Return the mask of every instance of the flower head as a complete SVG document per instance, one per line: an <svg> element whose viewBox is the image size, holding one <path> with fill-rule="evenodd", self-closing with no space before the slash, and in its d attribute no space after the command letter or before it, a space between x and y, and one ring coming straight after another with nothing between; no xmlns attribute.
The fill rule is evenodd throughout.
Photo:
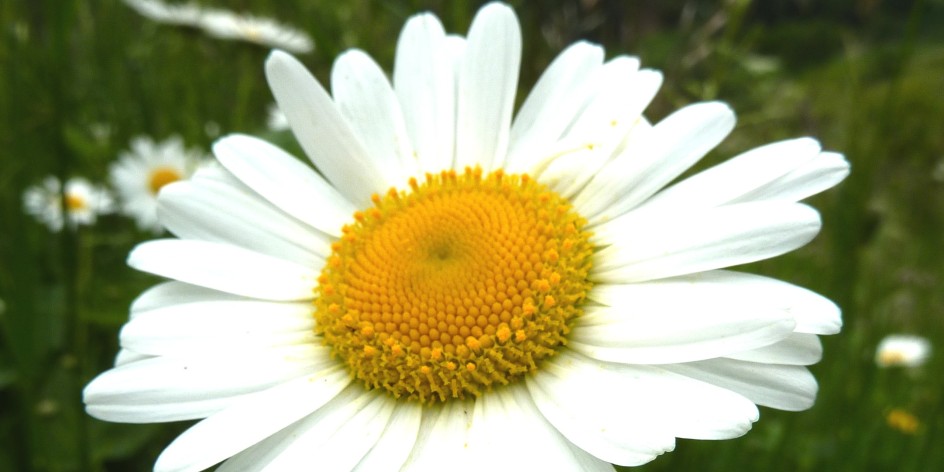
<svg viewBox="0 0 944 472"><path fill-rule="evenodd" d="M930 356L931 350L931 345L929 340L920 336L895 334L887 336L880 342L876 350L875 359L876 364L880 367L918 367L924 364Z"/></svg>
<svg viewBox="0 0 944 472"><path fill-rule="evenodd" d="M157 217L157 194L164 186L173 182L189 178L204 158L203 152L196 149L187 149L179 136L173 136L161 142L156 142L148 137L137 137L131 141L130 150L121 153L118 160L110 166L110 179L119 196L121 204L120 211L124 214L135 219L139 229L161 232L163 228Z"/></svg>
<svg viewBox="0 0 944 472"><path fill-rule="evenodd" d="M246 14L241 14L225 10L214 9L205 11L201 17L198 26L211 36L222 39L246 41L268 47L277 48L296 53L308 53L314 49L314 44L310 36L301 31L278 22L272 19Z"/></svg>
<svg viewBox="0 0 944 472"><path fill-rule="evenodd" d="M849 173L845 159L805 137L753 149L707 171L669 185L732 131L735 115L725 104L710 102L685 107L653 126L641 115L661 83L661 74L624 55L605 62L602 48L582 41L566 49L549 67L513 117L521 44L518 23L510 7L494 2L480 9L466 38L446 34L436 16L422 13L408 20L398 44L392 85L368 55L355 49L340 56L333 67L330 95L300 63L284 52L273 52L265 65L270 86L297 139L318 172L270 143L244 135L227 136L213 147L221 166L203 168L189 181L169 185L158 199L164 224L179 238L142 243L128 257L131 267L172 279L142 294L132 306L116 367L95 379L84 391L88 413L108 421L145 422L202 419L164 450L156 469L202 469L224 460L221 470L320 467L333 470L477 470L610 470L609 464L640 465L673 448L676 438L721 439L742 436L759 417L757 405L799 411L812 405L818 386L806 367L821 358L819 335L840 331L840 312L832 302L808 290L770 278L720 269L780 255L808 243L820 229L819 213L798 201L835 185Z"/></svg>
<svg viewBox="0 0 944 472"><path fill-rule="evenodd" d="M47 225L51 231L59 232L63 227L66 220L72 229L80 225L90 225L96 222L98 215L114 212L114 200L106 189L92 184L83 178L72 178L67 181L64 189L58 178L48 175L41 184L27 188L23 195L24 210L35 217L40 222Z"/></svg>

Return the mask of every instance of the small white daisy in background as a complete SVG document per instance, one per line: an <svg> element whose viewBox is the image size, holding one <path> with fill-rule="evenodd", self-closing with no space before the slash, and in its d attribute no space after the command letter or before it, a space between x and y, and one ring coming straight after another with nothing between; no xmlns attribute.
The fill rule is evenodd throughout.
<svg viewBox="0 0 944 472"><path fill-rule="evenodd" d="M267 112L267 126L270 131L284 131L290 128L288 121L286 117L277 104L273 103L269 105Z"/></svg>
<svg viewBox="0 0 944 472"><path fill-rule="evenodd" d="M127 5L146 18L164 24L197 28L210 36L220 39L245 41L270 48L277 48L296 53L308 53L314 49L314 42L308 34L298 29L281 23L273 19L247 14L238 13L223 9L205 8L195 3L179 4L171 4L158 0L124 0Z"/></svg>
<svg viewBox="0 0 944 472"><path fill-rule="evenodd" d="M314 49L314 44L310 36L300 30L280 23L272 19L218 9L213 9L202 12L198 26L209 35L221 39L245 41L272 48L277 48L296 53L308 53Z"/></svg>
<svg viewBox="0 0 944 472"><path fill-rule="evenodd" d="M48 226L51 231L59 232L63 227L67 220L71 229L81 225L90 225L96 222L98 215L114 212L114 201L111 195L105 188L92 184L82 177L70 178L63 189L59 179L53 176L47 176L41 184L26 189L23 196L24 210L42 223ZM65 218L63 218L63 201L65 205Z"/></svg>
<svg viewBox="0 0 944 472"><path fill-rule="evenodd" d="M820 336L840 332L840 308L823 296L783 281L724 268L778 256L807 244L821 229L820 213L799 201L836 185L849 174L848 162L809 137L764 145L672 184L732 131L736 117L727 105L714 101L687 106L652 125L641 115L661 85L661 73L639 67L639 59L620 55L606 62L602 47L581 41L565 49L549 66L515 115L522 38L514 11L502 3L489 3L476 14L467 37L447 35L437 17L427 13L411 17L400 35L391 83L379 65L361 50L346 51L333 65L330 94L293 56L275 50L266 62L267 80L301 147L318 171L266 141L243 135L224 136L213 148L220 166L204 166L192 179L167 186L158 198L160 220L177 237L142 243L128 256L131 267L171 279L148 290L132 304L115 367L94 379L83 392L88 413L103 420L140 423L200 420L171 443L156 461L155 470L202 470L223 462L217 470L520 470L613 471L611 464L640 465L675 447L676 438L727 439L744 435L759 418L758 405L795 412L813 406L818 383L806 367L821 360Z"/></svg>
<svg viewBox="0 0 944 472"><path fill-rule="evenodd" d="M123 2L142 16L156 22L164 24L181 26L198 27L203 11L201 7L192 3L187 3L169 4L159 0L125 0Z"/></svg>
<svg viewBox="0 0 944 472"><path fill-rule="evenodd" d="M167 184L190 177L207 155L202 151L194 148L186 148L180 136L173 136L158 143L148 137L136 137L131 142L130 150L121 152L117 161L110 165L109 176L111 184L117 191L120 202L120 210L122 214L134 218L140 229L158 232L164 230L157 217L157 193Z"/></svg>
<svg viewBox="0 0 944 472"><path fill-rule="evenodd" d="M880 367L918 367L924 364L928 359L931 353L931 344L929 340L920 336L895 334L886 336L879 344L876 350L875 359L876 364Z"/></svg>

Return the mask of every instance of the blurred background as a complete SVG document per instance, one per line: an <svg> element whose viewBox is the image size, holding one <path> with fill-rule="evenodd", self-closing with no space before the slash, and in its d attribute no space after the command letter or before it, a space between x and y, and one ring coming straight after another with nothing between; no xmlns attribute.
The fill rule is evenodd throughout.
<svg viewBox="0 0 944 472"><path fill-rule="evenodd" d="M736 130L698 166L703 168L758 145L789 137L816 136L826 149L845 153L853 173L843 184L809 201L823 213L824 230L813 243L789 255L741 268L808 287L838 302L845 314L843 333L824 338L825 355L812 369L821 384L817 403L809 412L791 413L761 408L761 420L742 438L719 442L679 440L676 449L639 470L944 471L944 380L941 353L933 351L924 365L888 366L876 364L876 348L885 335L919 334L938 350L944 341L944 41L944 1L836 0L511 1L521 20L524 38L520 101L552 58L564 47L579 38L602 43L609 57L624 54L640 56L643 66L663 70L666 83L646 114L654 122L687 103L718 99L730 103L740 116ZM151 20L118 0L2 0L0 12L0 471L149 471L159 451L189 424L131 425L102 423L83 414L81 387L115 360L118 330L127 317L129 302L158 278L130 270L123 262L130 248L156 234L138 229L131 219L115 214L103 215L93 224L55 232L24 212L23 192L49 176L82 178L107 186L109 166L137 135L162 140L174 135L206 154L216 137L237 131L262 136L301 154L290 133L269 125L270 94L261 67L269 48L247 40L220 39L191 26ZM438 14L448 31L464 34L481 1L200 0L197 5L270 18L310 35L315 49L297 55L325 85L334 56L350 47L365 49L389 72L398 31L408 16L426 9Z"/></svg>

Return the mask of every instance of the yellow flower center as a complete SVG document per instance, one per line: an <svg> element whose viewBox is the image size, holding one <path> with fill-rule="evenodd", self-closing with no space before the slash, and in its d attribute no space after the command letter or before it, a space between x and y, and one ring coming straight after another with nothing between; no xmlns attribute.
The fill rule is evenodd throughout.
<svg viewBox="0 0 944 472"><path fill-rule="evenodd" d="M505 175L500 170L483 177L481 170L466 169L461 175L453 171L427 176L424 184L411 179L409 192L391 189L385 197L374 196L372 209L355 213L355 223L345 227L319 279L315 313L318 329L333 351L368 388L384 388L395 396L426 402L478 396L496 385L507 384L538 368L540 361L554 354L565 339L591 285L588 280L592 251L584 219L574 212L568 202L526 175Z"/></svg>
<svg viewBox="0 0 944 472"><path fill-rule="evenodd" d="M70 212L80 211L85 209L88 205L86 199L82 196L71 193L65 193L65 200L66 210Z"/></svg>
<svg viewBox="0 0 944 472"><path fill-rule="evenodd" d="M160 189L164 186L173 182L180 180L182 177L181 173L176 169L169 167L157 167L152 170L150 174L148 183L149 189L153 195L157 195Z"/></svg>

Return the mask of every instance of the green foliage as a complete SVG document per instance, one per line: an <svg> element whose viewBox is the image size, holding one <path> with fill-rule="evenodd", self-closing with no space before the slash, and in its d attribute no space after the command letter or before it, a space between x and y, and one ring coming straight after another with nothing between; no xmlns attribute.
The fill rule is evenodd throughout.
<svg viewBox="0 0 944 472"><path fill-rule="evenodd" d="M824 216L824 231L814 243L787 256L751 265L748 270L781 278L824 293L844 308L844 332L824 339L825 357L813 370L822 388L812 410L796 414L762 409L762 419L745 438L720 442L680 440L675 451L641 468L645 470L944 470L944 453L938 446L944 430L942 359L936 354L922 371L878 370L873 362L874 348L883 335L899 332L919 333L944 346L944 252L940 251L944 229L944 30L943 2L752 2L748 1L622 2L559 0L538 3L515 1L525 34L522 96L561 47L579 38L602 42L609 55L640 54L644 65L666 71L666 85L647 113L655 120L692 101L722 99L740 113L738 128L699 168L768 141L802 135L818 136L826 148L846 153L854 174L838 188L811 200ZM118 0L11 0L0 4L0 301L0 470L149 470L160 450L187 425L119 425L92 420L82 410L81 387L111 364L130 300L158 279L127 269L123 260L133 245L150 237L119 216L108 216L93 227L55 235L22 213L22 190L48 175L81 176L104 183L108 166L134 135L182 135L187 143L208 149L216 135L207 129L258 134L299 152L290 135L265 132L266 107L272 100L261 70L267 51L255 45L212 39L190 29L157 24L140 17ZM464 32L481 1L246 1L202 0L207 4L276 17L312 34L317 50L301 58L325 84L336 53L353 46L364 49L389 71L400 26L409 15L426 8L439 14L449 31ZM884 416L895 407L914 413L922 425L912 435L890 428Z"/></svg>

